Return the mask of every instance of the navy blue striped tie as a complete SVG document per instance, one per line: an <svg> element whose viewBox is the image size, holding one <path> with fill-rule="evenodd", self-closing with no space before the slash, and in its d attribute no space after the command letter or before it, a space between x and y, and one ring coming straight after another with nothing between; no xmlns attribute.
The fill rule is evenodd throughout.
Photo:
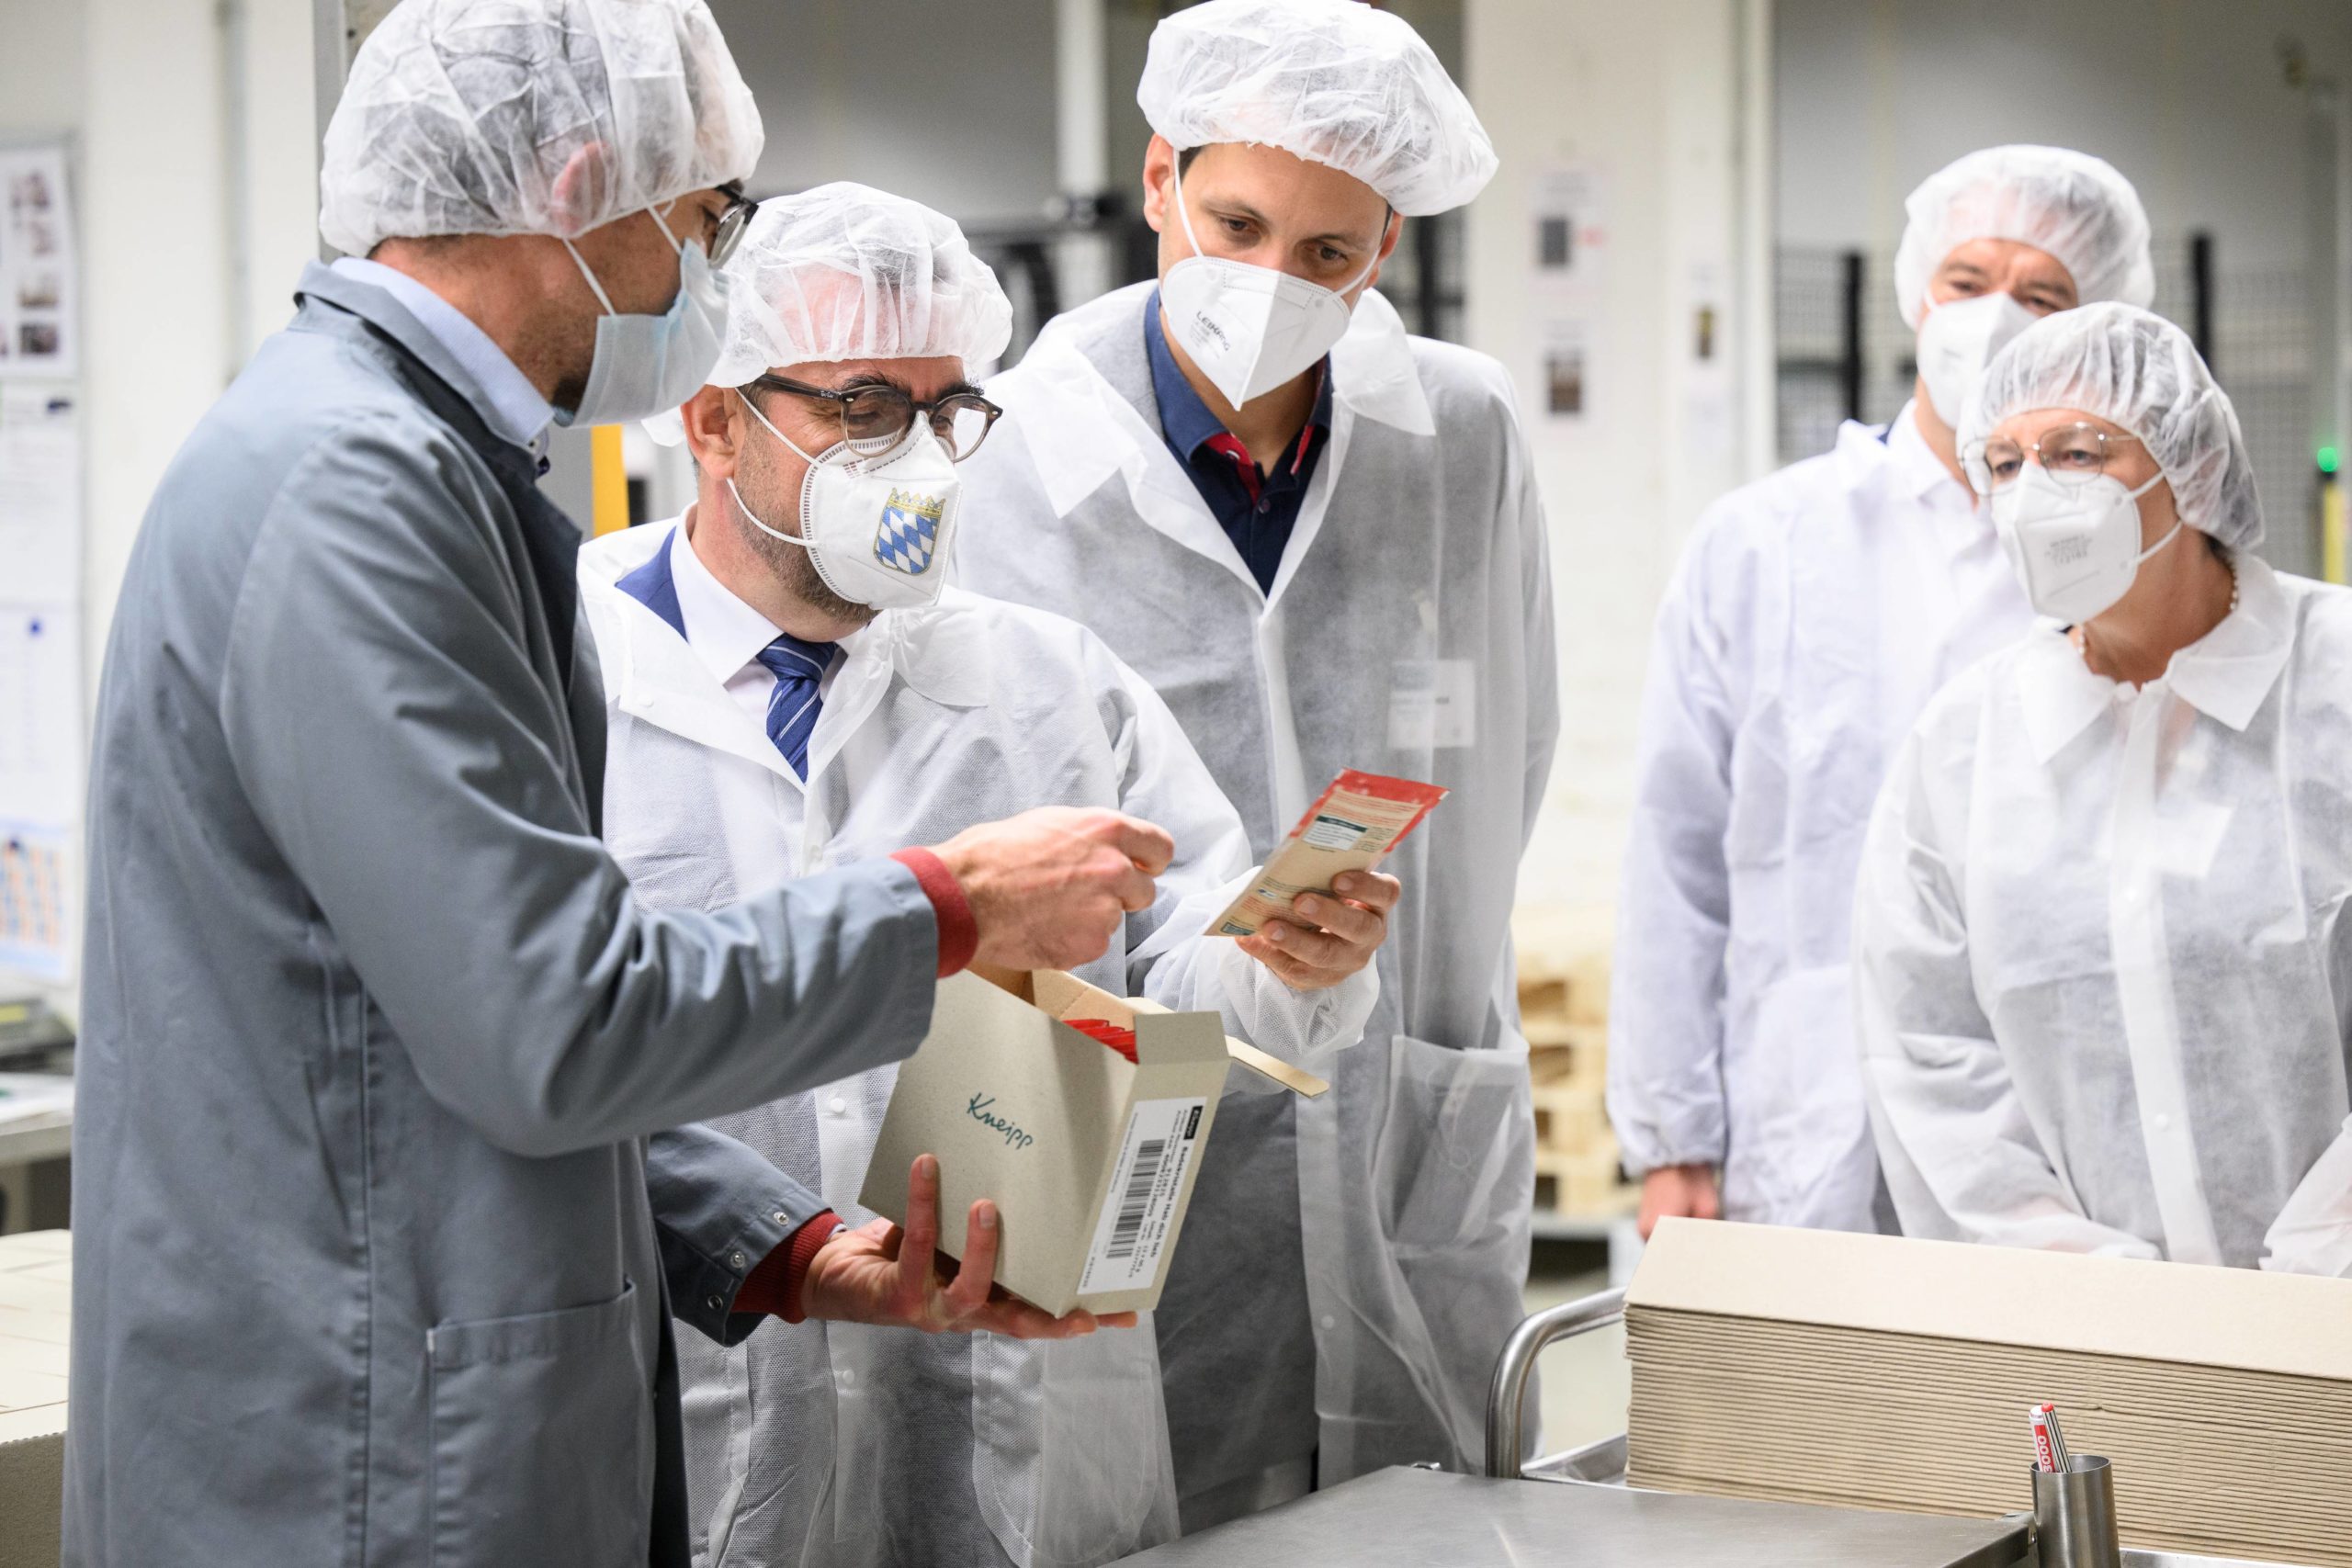
<svg viewBox="0 0 2352 1568"><path fill-rule="evenodd" d="M808 746L820 711L820 684L838 649L836 644L809 642L781 633L755 657L775 677L776 684L769 698L765 720L765 732L797 773L806 780Z"/></svg>

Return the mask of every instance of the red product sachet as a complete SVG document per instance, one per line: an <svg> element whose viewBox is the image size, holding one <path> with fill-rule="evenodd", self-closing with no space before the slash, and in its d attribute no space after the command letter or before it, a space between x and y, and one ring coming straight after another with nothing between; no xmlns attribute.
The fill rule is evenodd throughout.
<svg viewBox="0 0 2352 1568"><path fill-rule="evenodd" d="M1109 1047L1133 1064L1137 1063L1136 1034L1133 1030L1120 1027L1106 1021L1085 1019L1073 1019L1064 1021L1071 1027Z"/></svg>

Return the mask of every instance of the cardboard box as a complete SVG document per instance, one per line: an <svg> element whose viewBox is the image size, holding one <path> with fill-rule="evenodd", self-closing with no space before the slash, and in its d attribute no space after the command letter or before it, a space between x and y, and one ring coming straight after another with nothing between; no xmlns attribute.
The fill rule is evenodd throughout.
<svg viewBox="0 0 2352 1568"><path fill-rule="evenodd" d="M866 1208L903 1223L910 1164L926 1152L941 1162L942 1251L958 1254L970 1203L984 1197L995 1201L1002 1219L996 1281L1048 1312L1148 1310L1157 1303L1229 1069L1237 1063L1306 1096L1322 1093L1329 1085L1226 1035L1218 1014L1170 1012L1146 1001L1118 998L1058 970L1022 974L973 970L940 981L932 1031L899 1072L859 1200ZM1135 1064L1061 1021L1102 1020L1136 1032Z"/></svg>

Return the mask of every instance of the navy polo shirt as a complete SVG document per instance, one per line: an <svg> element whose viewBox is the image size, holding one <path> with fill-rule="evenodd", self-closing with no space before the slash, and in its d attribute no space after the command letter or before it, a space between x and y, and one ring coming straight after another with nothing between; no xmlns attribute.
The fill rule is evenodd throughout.
<svg viewBox="0 0 2352 1568"><path fill-rule="evenodd" d="M1154 288L1144 314L1146 344L1164 438L1262 591L1270 593L1293 528L1330 429L1332 396L1329 361L1324 362L1314 408L1298 439L1264 475L1239 440L1226 430L1185 378L1165 340L1159 290Z"/></svg>

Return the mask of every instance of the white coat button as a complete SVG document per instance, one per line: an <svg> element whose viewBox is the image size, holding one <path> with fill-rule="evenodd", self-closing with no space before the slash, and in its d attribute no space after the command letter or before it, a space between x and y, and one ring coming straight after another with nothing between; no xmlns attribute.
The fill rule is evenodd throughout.
<svg viewBox="0 0 2352 1568"><path fill-rule="evenodd" d="M1326 1314L1320 1315L1318 1322L1321 1328L1328 1331L1333 1329L1337 1324L1334 1314Z"/></svg>
<svg viewBox="0 0 2352 1568"><path fill-rule="evenodd" d="M853 1369L842 1369L838 1374L838 1380L840 1384L844 1387L852 1385L854 1380L854 1373Z"/></svg>
<svg viewBox="0 0 2352 1568"><path fill-rule="evenodd" d="M843 1097L834 1096L829 1101L829 1111L836 1116L845 1114L847 1108L846 1100Z"/></svg>
<svg viewBox="0 0 2352 1568"><path fill-rule="evenodd" d="M2173 1123L2173 1118L2167 1113L2158 1112L2152 1118L2152 1124L2157 1132L2169 1132Z"/></svg>

